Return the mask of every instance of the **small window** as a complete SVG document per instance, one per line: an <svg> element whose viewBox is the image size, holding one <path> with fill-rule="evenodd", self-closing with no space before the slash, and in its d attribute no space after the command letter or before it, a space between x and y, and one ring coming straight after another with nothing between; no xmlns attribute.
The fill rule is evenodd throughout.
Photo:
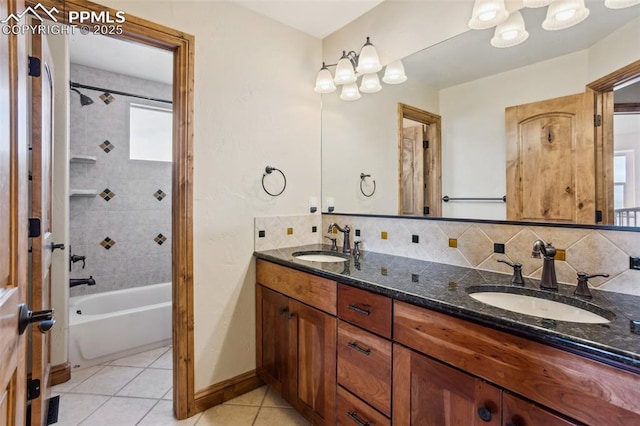
<svg viewBox="0 0 640 426"><path fill-rule="evenodd" d="M130 159L135 160L140 160L170 162L172 161L172 113L171 109L150 106L131 103L129 112L130 132Z"/></svg>

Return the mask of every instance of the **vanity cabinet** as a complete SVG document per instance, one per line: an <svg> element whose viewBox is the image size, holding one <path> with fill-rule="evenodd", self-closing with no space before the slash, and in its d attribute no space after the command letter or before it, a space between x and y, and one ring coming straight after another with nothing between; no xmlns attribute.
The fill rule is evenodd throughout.
<svg viewBox="0 0 640 426"><path fill-rule="evenodd" d="M400 301L394 301L394 341L434 359L451 368L459 369L474 379L491 383L503 390L517 394L537 404L527 404L522 401L514 402L511 396L505 397L503 424L511 423L516 426L544 424L554 411L582 423L593 425L622 426L637 424L640 420L640 403L637 399L640 376L608 365L543 344ZM403 372L394 348L394 416L405 411L400 406L407 405L400 396L405 386L410 386L395 372ZM560 419L553 423L550 419L547 424L574 424L569 421L562 423ZM409 371L418 364L411 356ZM424 374L425 379L431 380L432 374ZM416 374L412 383L420 383Z"/></svg>
<svg viewBox="0 0 640 426"><path fill-rule="evenodd" d="M387 297L343 284L338 284L338 314L337 367L339 396L338 411L338 422L342 424L388 424L391 416L392 350L391 336L392 322L392 300Z"/></svg>
<svg viewBox="0 0 640 426"><path fill-rule="evenodd" d="M335 421L336 387L336 286L335 282L264 261L258 260L256 268L257 277L256 296L257 344L257 374L274 389L299 412L315 425L333 425Z"/></svg>

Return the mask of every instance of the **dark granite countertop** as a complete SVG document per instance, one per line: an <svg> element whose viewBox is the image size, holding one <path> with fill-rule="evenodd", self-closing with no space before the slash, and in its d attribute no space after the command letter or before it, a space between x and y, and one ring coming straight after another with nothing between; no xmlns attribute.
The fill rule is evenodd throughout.
<svg viewBox="0 0 640 426"><path fill-rule="evenodd" d="M351 255L348 262L315 262L299 260L292 256L293 252L319 250L329 251L329 246L319 245L309 245L253 253L255 257L307 272L414 304L547 344L635 372L640 374L640 334L631 333L631 320L640 321L640 297L590 289L593 297L588 303L614 313L616 318L606 324L587 324L545 319L496 308L478 301L469 296L467 289L472 286L493 285L504 291L510 291L510 275L372 252L362 252L357 262ZM579 298L573 296L574 286L560 284L558 292L550 292L552 297L565 296L575 300ZM525 288L539 289L539 281L525 278Z"/></svg>

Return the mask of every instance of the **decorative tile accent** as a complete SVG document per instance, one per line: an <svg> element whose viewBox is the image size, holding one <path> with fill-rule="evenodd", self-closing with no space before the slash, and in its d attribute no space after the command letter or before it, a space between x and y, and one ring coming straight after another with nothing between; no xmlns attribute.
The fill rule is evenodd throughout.
<svg viewBox="0 0 640 426"><path fill-rule="evenodd" d="M108 202L109 201L114 198L116 194L107 188L101 192L100 195L104 200Z"/></svg>
<svg viewBox="0 0 640 426"><path fill-rule="evenodd" d="M386 240L388 239L388 233L386 231L382 231L381 234L381 239Z"/></svg>
<svg viewBox="0 0 640 426"><path fill-rule="evenodd" d="M266 234L264 230L259 230L259 238L263 238L267 235Z"/></svg>
<svg viewBox="0 0 640 426"><path fill-rule="evenodd" d="M558 261L566 261L566 251L563 249L557 249L555 259Z"/></svg>
<svg viewBox="0 0 640 426"><path fill-rule="evenodd" d="M162 189L158 189L153 195L158 201L161 201L168 195L161 190Z"/></svg>
<svg viewBox="0 0 640 426"><path fill-rule="evenodd" d="M108 92L104 92L104 93L100 95L100 99L107 105L115 101L115 98Z"/></svg>
<svg viewBox="0 0 640 426"><path fill-rule="evenodd" d="M160 233L154 238L154 240L158 245L162 245L167 239L165 236Z"/></svg>
<svg viewBox="0 0 640 426"><path fill-rule="evenodd" d="M108 153L112 151L115 147L109 140L106 140L98 146L106 153Z"/></svg>
<svg viewBox="0 0 640 426"><path fill-rule="evenodd" d="M412 235L412 243L417 243L415 244L419 243L419 235Z"/></svg>
<svg viewBox="0 0 640 426"><path fill-rule="evenodd" d="M360 229L355 229L355 236L360 237L360 231L361 233Z"/></svg>
<svg viewBox="0 0 640 426"><path fill-rule="evenodd" d="M289 227L287 229L287 235L292 235L293 233L293 228Z"/></svg>
<svg viewBox="0 0 640 426"><path fill-rule="evenodd" d="M499 253L504 254L505 252L505 244L503 243L494 243L494 253Z"/></svg>
<svg viewBox="0 0 640 426"><path fill-rule="evenodd" d="M448 246L452 248L457 248L457 239L453 238L449 238L448 241Z"/></svg>
<svg viewBox="0 0 640 426"><path fill-rule="evenodd" d="M317 226L312 226L312 233L316 233L317 231Z"/></svg>
<svg viewBox="0 0 640 426"><path fill-rule="evenodd" d="M107 250L108 250L116 244L115 240L110 239L112 238L107 237L99 244L103 247Z"/></svg>

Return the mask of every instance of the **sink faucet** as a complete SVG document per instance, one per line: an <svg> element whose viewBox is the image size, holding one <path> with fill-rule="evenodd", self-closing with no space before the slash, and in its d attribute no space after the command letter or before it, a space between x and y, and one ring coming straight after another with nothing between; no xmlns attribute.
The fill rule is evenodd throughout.
<svg viewBox="0 0 640 426"><path fill-rule="evenodd" d="M540 289L557 290L558 288L554 261L556 253L556 249L552 245L541 240L535 240L532 251L532 257L540 259L541 252L544 258Z"/></svg>
<svg viewBox="0 0 640 426"><path fill-rule="evenodd" d="M351 253L350 242L349 235L350 237L350 229L348 225L345 225L343 229L338 225L335 223L331 223L333 224L330 224L327 232L332 233L334 229L335 228L344 234L343 243L343 247L342 252L347 254Z"/></svg>

